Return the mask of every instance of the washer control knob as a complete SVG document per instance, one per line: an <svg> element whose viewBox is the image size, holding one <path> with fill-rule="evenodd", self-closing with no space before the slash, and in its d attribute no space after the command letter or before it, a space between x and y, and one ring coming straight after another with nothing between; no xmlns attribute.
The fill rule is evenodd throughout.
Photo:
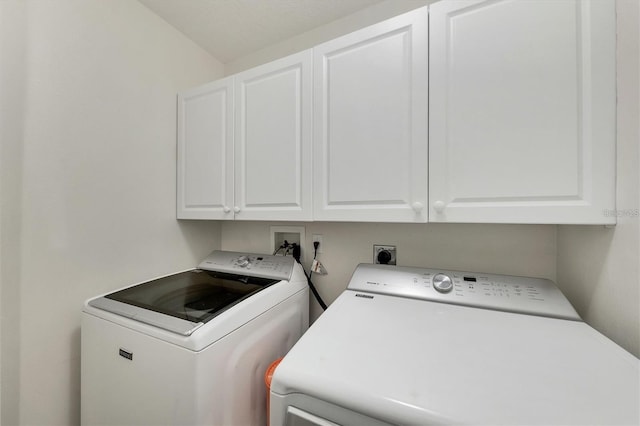
<svg viewBox="0 0 640 426"><path fill-rule="evenodd" d="M441 293L446 293L450 292L453 288L453 283L450 277L444 274L438 274L433 277L432 283L433 281L433 286L435 290Z"/></svg>
<svg viewBox="0 0 640 426"><path fill-rule="evenodd" d="M250 265L250 260L248 256L244 256L244 255L237 258L236 263L239 266L244 268Z"/></svg>
<svg viewBox="0 0 640 426"><path fill-rule="evenodd" d="M433 206L437 213L442 213L444 210L446 206L444 202L439 200L435 202Z"/></svg>

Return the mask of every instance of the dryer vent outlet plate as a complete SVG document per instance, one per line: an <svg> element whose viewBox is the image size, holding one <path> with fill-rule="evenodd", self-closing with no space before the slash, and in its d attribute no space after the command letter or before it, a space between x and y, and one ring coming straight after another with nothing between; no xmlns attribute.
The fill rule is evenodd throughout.
<svg viewBox="0 0 640 426"><path fill-rule="evenodd" d="M289 245L293 243L301 247L301 261L304 260L304 244L306 240L304 226L270 226L271 242L271 250L276 255L292 255L292 249L281 248L285 240Z"/></svg>
<svg viewBox="0 0 640 426"><path fill-rule="evenodd" d="M373 264L381 264L396 265L396 246L388 245L373 245Z"/></svg>

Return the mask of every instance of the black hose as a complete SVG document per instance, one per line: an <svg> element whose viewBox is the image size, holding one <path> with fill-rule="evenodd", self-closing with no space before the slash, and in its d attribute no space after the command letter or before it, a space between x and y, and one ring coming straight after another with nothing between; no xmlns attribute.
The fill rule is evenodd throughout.
<svg viewBox="0 0 640 426"><path fill-rule="evenodd" d="M293 248L293 257L300 265L307 280L307 282L315 298L324 311L327 309L327 305L322 299L312 282L309 275L308 276L300 260L301 251L299 246L294 243Z"/></svg>

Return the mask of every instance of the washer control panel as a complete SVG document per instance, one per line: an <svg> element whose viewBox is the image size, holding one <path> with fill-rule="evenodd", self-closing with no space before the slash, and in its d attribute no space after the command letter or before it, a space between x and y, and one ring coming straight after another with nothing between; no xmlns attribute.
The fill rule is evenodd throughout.
<svg viewBox="0 0 640 426"><path fill-rule="evenodd" d="M295 261L292 257L278 256L222 251L214 251L198 265L198 269L257 277L284 280L290 280L294 266Z"/></svg>
<svg viewBox="0 0 640 426"><path fill-rule="evenodd" d="M546 279L434 269L380 265L360 264L356 269L348 286L349 290L359 291L476 307L511 312L576 320L580 320L579 316L566 298L553 282Z"/></svg>

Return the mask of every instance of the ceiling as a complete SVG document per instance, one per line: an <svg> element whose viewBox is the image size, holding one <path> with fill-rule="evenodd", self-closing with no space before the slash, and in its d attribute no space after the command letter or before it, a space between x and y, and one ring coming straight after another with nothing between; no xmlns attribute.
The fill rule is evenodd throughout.
<svg viewBox="0 0 640 426"><path fill-rule="evenodd" d="M210 53L217 59L224 63L231 62L239 58L273 44L310 30L377 3L384 0L139 0L139 1Z"/></svg>

